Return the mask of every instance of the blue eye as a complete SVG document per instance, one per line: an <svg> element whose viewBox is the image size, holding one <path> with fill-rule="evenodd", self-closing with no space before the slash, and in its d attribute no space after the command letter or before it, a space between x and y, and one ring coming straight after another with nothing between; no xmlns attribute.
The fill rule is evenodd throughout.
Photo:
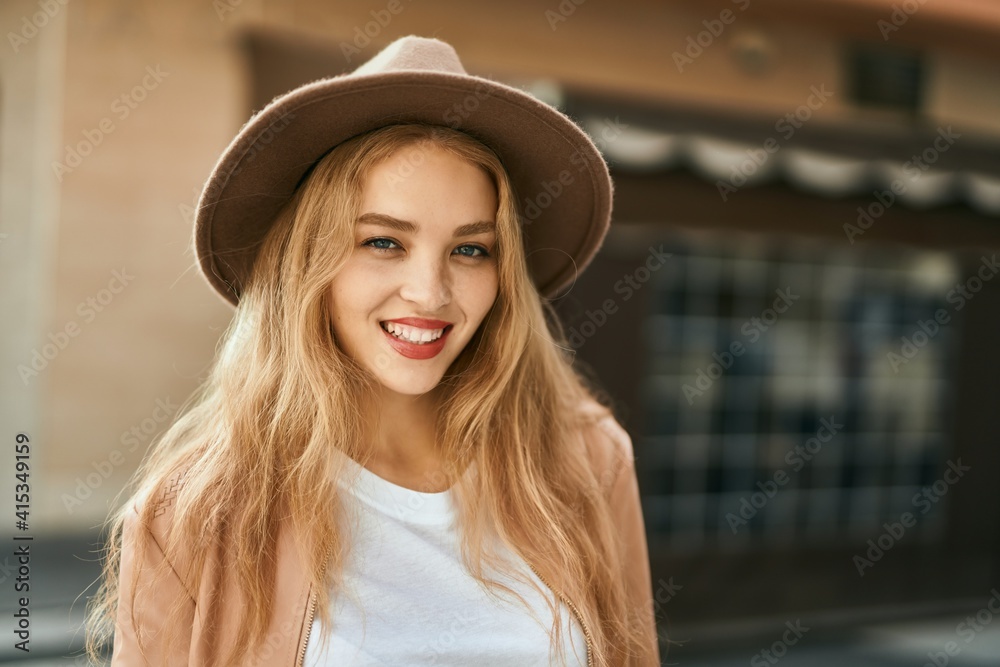
<svg viewBox="0 0 1000 667"><path fill-rule="evenodd" d="M383 252L381 253L389 252L395 248L373 245L377 243L382 243L394 245L398 245L396 242L386 238L374 238L366 241L361 244L363 246L367 246L378 252Z"/></svg>
<svg viewBox="0 0 1000 667"><path fill-rule="evenodd" d="M387 253L399 249L399 244L391 239L382 237L376 237L362 242L362 246L370 247L373 250L380 253ZM458 247L455 251L460 251L464 249L471 249L472 252L457 252L460 256L476 259L485 259L491 256L485 247L478 245L467 244Z"/></svg>
<svg viewBox="0 0 1000 667"><path fill-rule="evenodd" d="M464 254L464 256L475 258L486 258L490 256L488 251L484 247L476 245L464 245L459 247L459 250L464 248L471 249L475 251L479 251L480 254L476 255L472 254Z"/></svg>

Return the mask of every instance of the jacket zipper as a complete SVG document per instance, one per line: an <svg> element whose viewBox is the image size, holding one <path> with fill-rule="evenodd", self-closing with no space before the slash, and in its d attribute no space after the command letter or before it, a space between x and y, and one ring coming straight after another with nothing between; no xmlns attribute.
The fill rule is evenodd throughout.
<svg viewBox="0 0 1000 667"><path fill-rule="evenodd" d="M306 629L305 640L301 646L300 653L297 662L298 667L303 667L306 650L311 632L313 622L315 614L316 604L316 594L311 591L310 594L310 608L306 625Z"/></svg>
<svg viewBox="0 0 1000 667"><path fill-rule="evenodd" d="M306 623L305 637L300 649L298 658L296 663L297 667L303 667L305 655L310 637L317 604L317 596L310 586L310 600L309 611ZM332 551L332 547L328 550L323 569L324 573Z"/></svg>
<svg viewBox="0 0 1000 667"><path fill-rule="evenodd" d="M571 609L577 618L580 624L583 629L587 645L587 663L588 667L593 667L593 649L592 638L588 627L584 621L583 617L574 603L553 587L548 582L531 563L527 563L531 569L547 587L554 591L560 599L564 601Z"/></svg>

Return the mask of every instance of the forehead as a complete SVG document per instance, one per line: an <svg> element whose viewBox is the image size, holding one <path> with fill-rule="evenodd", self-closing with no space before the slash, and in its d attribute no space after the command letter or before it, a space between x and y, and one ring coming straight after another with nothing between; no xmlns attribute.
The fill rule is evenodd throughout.
<svg viewBox="0 0 1000 667"><path fill-rule="evenodd" d="M415 144L402 147L383 161L373 166L362 180L359 215L378 213L419 225L446 224L451 226L495 218L498 204L497 194L492 179L483 168L433 144Z"/></svg>

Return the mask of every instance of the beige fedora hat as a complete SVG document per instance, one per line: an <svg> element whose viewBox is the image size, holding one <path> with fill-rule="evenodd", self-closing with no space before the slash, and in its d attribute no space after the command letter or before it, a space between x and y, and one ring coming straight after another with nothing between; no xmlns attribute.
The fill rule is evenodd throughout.
<svg viewBox="0 0 1000 667"><path fill-rule="evenodd" d="M399 38L353 72L311 82L274 99L247 122L220 157L201 194L195 218L194 243L203 276L229 303L236 305L249 278L257 251L276 215L311 168L333 147L355 136L391 124L418 122L447 126L465 132L490 147L500 157L512 181L524 233L528 265L537 290L549 299L563 293L592 259L602 243L610 223L612 184L606 163L591 139L566 115L517 88L466 73L454 49L443 41L411 35Z"/></svg>

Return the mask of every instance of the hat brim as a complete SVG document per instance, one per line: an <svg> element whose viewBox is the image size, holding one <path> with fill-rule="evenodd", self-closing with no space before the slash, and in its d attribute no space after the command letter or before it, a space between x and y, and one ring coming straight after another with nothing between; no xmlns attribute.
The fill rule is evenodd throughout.
<svg viewBox="0 0 1000 667"><path fill-rule="evenodd" d="M251 272L257 250L276 216L310 168L333 147L357 135L391 124L420 122L446 126L466 132L492 148L501 159L511 179L522 222L529 271L540 294L552 298L571 285L600 248L609 225L613 190L607 166L593 142L577 125L560 112L516 88L480 77L431 71L405 71L356 76L344 75L307 84L274 100L244 125L221 157L202 191L195 219L195 249L204 276L228 302L236 306Z"/></svg>

